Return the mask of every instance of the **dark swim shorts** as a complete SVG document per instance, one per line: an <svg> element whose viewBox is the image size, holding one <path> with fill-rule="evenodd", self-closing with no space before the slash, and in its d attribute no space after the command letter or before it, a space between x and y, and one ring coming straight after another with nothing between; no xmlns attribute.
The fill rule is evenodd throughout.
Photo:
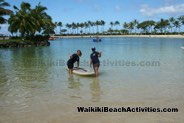
<svg viewBox="0 0 184 123"><path fill-rule="evenodd" d="M93 65L94 69L95 67L99 67L101 65L98 63L94 64Z"/></svg>
<svg viewBox="0 0 184 123"><path fill-rule="evenodd" d="M73 67L74 67L72 63L68 62L67 61L67 65L69 69L73 69Z"/></svg>

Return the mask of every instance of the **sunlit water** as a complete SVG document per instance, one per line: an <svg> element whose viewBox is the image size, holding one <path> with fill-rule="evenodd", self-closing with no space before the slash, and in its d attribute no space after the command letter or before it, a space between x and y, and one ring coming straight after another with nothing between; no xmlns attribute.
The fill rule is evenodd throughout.
<svg viewBox="0 0 184 123"><path fill-rule="evenodd" d="M91 38L78 38L74 39L60 39L51 42L51 47L45 47L19 48L0 49L0 123L85 123L109 123L114 122L133 123L183 123L184 107L184 50L180 47L184 46L184 39L154 38L102 38L102 42L98 43L94 43ZM86 77L74 75L69 76L65 65L70 55L80 49L83 54L80 59L82 67L89 69L89 61L91 50L91 48L95 46L97 50L102 52L100 71L100 77ZM84 107L95 106L124 107L144 107L146 106L158 108L179 108L179 113L77 113L77 106L86 106ZM139 64L141 63L148 63L146 64Z"/></svg>

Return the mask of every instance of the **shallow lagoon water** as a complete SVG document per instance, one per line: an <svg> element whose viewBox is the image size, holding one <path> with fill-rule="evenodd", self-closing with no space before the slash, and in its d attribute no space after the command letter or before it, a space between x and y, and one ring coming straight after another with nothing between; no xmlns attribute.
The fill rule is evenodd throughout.
<svg viewBox="0 0 184 123"><path fill-rule="evenodd" d="M98 43L92 42L92 38L75 38L73 39L58 39L55 41L51 41L51 47L45 47L17 48L4 49L0 49L0 122L5 123L30 123L34 122L55 123L79 123L83 122L90 123L94 122L98 123L109 122L119 122L130 123L134 122L141 123L147 122L154 123L182 123L184 120L184 94L184 51L180 46L184 46L184 39L160 38L102 38L102 42ZM66 70L66 62L71 54L80 49L83 54L80 60L82 67L90 69L89 64L89 56L91 52L91 48L95 46L97 50L102 52L100 71L100 75L98 78L94 77L86 77L74 75L70 76ZM77 113L77 106L86 106L84 107L95 106L122 107L144 107L167 108L178 108L180 112L174 113Z"/></svg>

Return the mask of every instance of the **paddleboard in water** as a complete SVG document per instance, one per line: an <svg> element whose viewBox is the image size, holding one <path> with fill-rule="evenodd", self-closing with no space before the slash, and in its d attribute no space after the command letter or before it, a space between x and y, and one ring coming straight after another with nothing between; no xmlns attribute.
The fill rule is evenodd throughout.
<svg viewBox="0 0 184 123"><path fill-rule="evenodd" d="M101 42L103 40L99 39L93 39L93 42Z"/></svg>
<svg viewBox="0 0 184 123"><path fill-rule="evenodd" d="M184 49L184 45L183 47L180 48Z"/></svg>
<svg viewBox="0 0 184 123"><path fill-rule="evenodd" d="M74 67L73 69L73 73L78 75L87 76L94 75L95 74L94 71L89 70L82 68L78 68ZM68 67L67 70L69 70Z"/></svg>

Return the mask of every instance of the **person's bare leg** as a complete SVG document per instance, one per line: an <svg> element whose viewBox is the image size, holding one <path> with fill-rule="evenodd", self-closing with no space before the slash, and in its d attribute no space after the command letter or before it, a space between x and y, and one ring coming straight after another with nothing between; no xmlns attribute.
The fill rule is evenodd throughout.
<svg viewBox="0 0 184 123"><path fill-rule="evenodd" d="M93 67L95 74L96 77L96 71L94 65Z"/></svg>
<svg viewBox="0 0 184 123"><path fill-rule="evenodd" d="M96 67L95 68L95 72L96 78L99 74L98 69L100 68Z"/></svg>
<svg viewBox="0 0 184 123"><path fill-rule="evenodd" d="M74 69L69 69L69 74L72 74L73 70Z"/></svg>

